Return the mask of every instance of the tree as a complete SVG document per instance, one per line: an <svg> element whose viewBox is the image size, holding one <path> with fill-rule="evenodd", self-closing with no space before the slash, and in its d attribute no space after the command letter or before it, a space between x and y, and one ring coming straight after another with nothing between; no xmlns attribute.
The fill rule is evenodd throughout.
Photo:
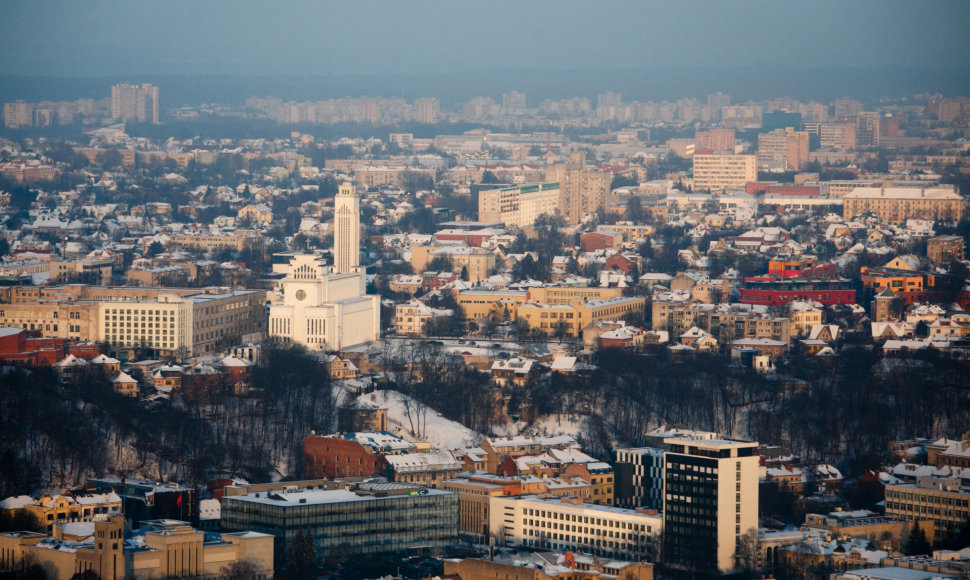
<svg viewBox="0 0 970 580"><path fill-rule="evenodd" d="M148 248L147 251L148 256L154 257L160 254L164 251L164 246L160 242L156 240L151 243Z"/></svg>
<svg viewBox="0 0 970 580"><path fill-rule="evenodd" d="M494 173L489 170L485 170L482 175L480 183L485 184L494 184L501 183L497 177Z"/></svg>
<svg viewBox="0 0 970 580"><path fill-rule="evenodd" d="M113 148L99 153L98 157L98 161L104 168L115 168L121 166L123 159L121 153Z"/></svg>
<svg viewBox="0 0 970 580"><path fill-rule="evenodd" d="M228 565L221 568L220 573L225 580L253 580L260 572L259 565L253 560L249 558L233 562Z"/></svg>
<svg viewBox="0 0 970 580"><path fill-rule="evenodd" d="M305 533L303 529L299 529L297 534L291 542L287 550L283 577L298 580L315 580L318 576L318 559L313 535L308 532Z"/></svg>
<svg viewBox="0 0 970 580"><path fill-rule="evenodd" d="M921 526L916 522L914 522L911 529L908 537L902 548L903 553L908 556L919 555L929 555L931 552L931 546Z"/></svg>

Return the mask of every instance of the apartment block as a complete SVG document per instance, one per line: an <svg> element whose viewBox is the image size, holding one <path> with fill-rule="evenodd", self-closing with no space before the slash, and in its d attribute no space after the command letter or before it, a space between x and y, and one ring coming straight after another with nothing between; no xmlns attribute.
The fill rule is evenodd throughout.
<svg viewBox="0 0 970 580"><path fill-rule="evenodd" d="M607 207L613 175L610 173L594 171L586 167L585 153L580 151L571 153L565 165L560 164L551 166L546 171L546 183L559 183L560 187L559 212L568 225L577 224L584 215L594 213L598 209Z"/></svg>
<svg viewBox="0 0 970 580"><path fill-rule="evenodd" d="M112 86L111 95L111 112L112 118L124 121L131 121L159 123L158 87L150 84L134 85L125 83Z"/></svg>
<svg viewBox="0 0 970 580"><path fill-rule="evenodd" d="M748 182L757 181L757 157L753 155L735 155L695 154L693 158L693 191L705 191L718 192L731 188L743 189Z"/></svg>
<svg viewBox="0 0 970 580"><path fill-rule="evenodd" d="M801 170L808 161L809 145L809 133L801 131L795 131L791 128L787 128L759 134L758 139L757 164L759 170L780 172Z"/></svg>

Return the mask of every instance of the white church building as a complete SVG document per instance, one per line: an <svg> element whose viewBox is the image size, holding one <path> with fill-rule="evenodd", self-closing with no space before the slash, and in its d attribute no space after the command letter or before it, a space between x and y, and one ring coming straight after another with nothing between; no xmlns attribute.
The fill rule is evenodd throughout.
<svg viewBox="0 0 970 580"><path fill-rule="evenodd" d="M269 306L269 336L300 344L312 350L334 350L378 340L380 336L380 308L378 295L367 295L364 269L359 266L360 236L359 200L352 184L342 184L335 198L333 265L326 265L320 256L311 253L294 255L288 264L274 265L274 271L287 274L280 284L283 295L281 303Z"/></svg>

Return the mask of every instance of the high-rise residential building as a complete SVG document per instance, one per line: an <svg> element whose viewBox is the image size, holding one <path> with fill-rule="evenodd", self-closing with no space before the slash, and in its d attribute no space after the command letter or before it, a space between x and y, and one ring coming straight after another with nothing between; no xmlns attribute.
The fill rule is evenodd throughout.
<svg viewBox="0 0 970 580"><path fill-rule="evenodd" d="M125 83L112 86L111 97L111 112L112 118L127 121L159 123L158 87L150 84L136 85Z"/></svg>
<svg viewBox="0 0 970 580"><path fill-rule="evenodd" d="M32 117L33 105L20 100L13 102L4 104L3 113L5 127L13 129L32 126Z"/></svg>
<svg viewBox="0 0 970 580"><path fill-rule="evenodd" d="M851 150L856 148L856 144L857 128L855 124L845 123L824 123L819 125L819 131L820 147L823 149L831 149L843 151Z"/></svg>
<svg viewBox="0 0 970 580"><path fill-rule="evenodd" d="M729 94L726 94L719 92L718 92L707 95L707 104L712 107L714 107L720 114L720 110L724 107L730 106L731 98Z"/></svg>
<svg viewBox="0 0 970 580"><path fill-rule="evenodd" d="M617 93L608 92L598 94L596 115L598 119L604 120L615 119L622 114L621 109L623 105L621 95Z"/></svg>
<svg viewBox="0 0 970 580"><path fill-rule="evenodd" d="M696 576L728 574L739 569L738 557L748 534L758 528L759 459L755 452L758 443L723 440L684 439L671 439L665 459L664 508L664 555L666 563L675 571Z"/></svg>
<svg viewBox="0 0 970 580"><path fill-rule="evenodd" d="M857 114L862 112L864 107L862 103L853 99L845 97L834 100L834 114L837 119L844 120L854 120Z"/></svg>
<svg viewBox="0 0 970 580"><path fill-rule="evenodd" d="M274 265L274 271L286 275L281 284L283 298L281 303L270 306L269 317L269 335L316 349L333 350L377 340L380 336L378 296L366 294L365 272L359 265L359 201L352 185L344 184L335 199L333 266L327 266L317 254L290 254L288 263Z"/></svg>
<svg viewBox="0 0 970 580"><path fill-rule="evenodd" d="M695 132L694 151L702 151L718 153L734 153L735 149L735 133L734 129L719 128L713 128L706 131L699 131Z"/></svg>
<svg viewBox="0 0 970 580"><path fill-rule="evenodd" d="M858 114L856 121L857 131L857 146L862 147L875 147L879 145L881 135L880 128L881 130L880 116L878 112L862 112Z"/></svg>
<svg viewBox="0 0 970 580"><path fill-rule="evenodd" d="M438 99L434 98L420 98L415 100L413 107L414 115L414 120L419 123L430 124L437 123L440 110L440 105Z"/></svg>
<svg viewBox="0 0 970 580"><path fill-rule="evenodd" d="M338 274L347 274L355 271L359 265L360 237L359 219L360 211L358 198L353 185L345 183L340 186L334 202L334 271Z"/></svg>
<svg viewBox="0 0 970 580"><path fill-rule="evenodd" d="M802 131L796 131L790 128L780 129L758 135L758 149L757 153L758 169L765 171L800 171L808 161L809 145L809 133Z"/></svg>
<svg viewBox="0 0 970 580"><path fill-rule="evenodd" d="M757 157L753 155L735 155L695 154L693 158L693 190L698 191L704 191L719 192L729 188L744 188L746 183L757 180Z"/></svg>
<svg viewBox="0 0 970 580"><path fill-rule="evenodd" d="M606 207L612 181L612 174L588 170L585 163L585 153L581 151L571 152L566 165L554 165L549 167L546 172L546 182L558 182L560 186L559 212L568 225L579 223L583 216L595 212L599 208Z"/></svg>
<svg viewBox="0 0 970 580"><path fill-rule="evenodd" d="M502 95L502 112L506 115L521 115L525 113L526 109L526 95L515 91L510 91Z"/></svg>

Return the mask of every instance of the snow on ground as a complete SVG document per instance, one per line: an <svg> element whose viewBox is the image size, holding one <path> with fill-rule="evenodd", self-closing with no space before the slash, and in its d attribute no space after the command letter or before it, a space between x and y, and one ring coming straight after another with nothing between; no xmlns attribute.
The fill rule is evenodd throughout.
<svg viewBox="0 0 970 580"><path fill-rule="evenodd" d="M480 434L465 427L459 423L446 419L432 409L428 409L425 421L425 434L423 438L413 436L410 432L410 423L406 415L405 404L401 401L405 396L394 390L378 390L373 393L375 401L371 402L371 394L360 395L359 400L365 404L374 404L387 409L387 418L388 430L406 440L413 441L423 440L428 442L434 447L449 449L477 446L483 439ZM415 402L416 407L425 407L419 403ZM412 414L417 414L416 410L412 410Z"/></svg>
<svg viewBox="0 0 970 580"><path fill-rule="evenodd" d="M521 421L508 423L504 425L493 425L493 429L498 436L532 435L551 436L563 434L577 436L581 429L583 419L581 415L563 413L543 416L531 425Z"/></svg>

